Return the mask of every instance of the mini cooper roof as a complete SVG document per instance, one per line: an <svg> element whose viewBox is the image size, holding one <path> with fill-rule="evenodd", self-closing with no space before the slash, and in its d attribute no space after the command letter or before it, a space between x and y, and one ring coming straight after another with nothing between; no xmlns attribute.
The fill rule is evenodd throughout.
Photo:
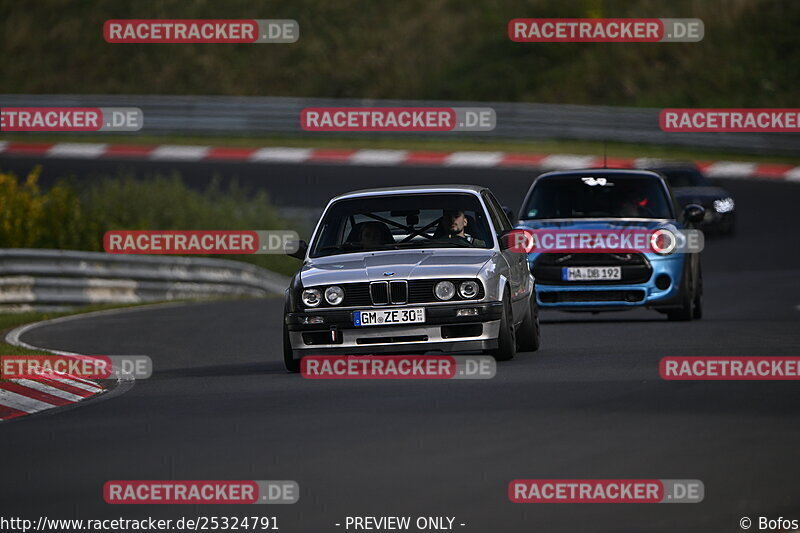
<svg viewBox="0 0 800 533"><path fill-rule="evenodd" d="M645 176L664 181L663 176L656 172L650 170L638 169L624 169L602 168L594 168L590 169L562 170L549 172L542 174L535 178L534 182L543 178L558 177L581 176L600 176L623 175L632 175Z"/></svg>

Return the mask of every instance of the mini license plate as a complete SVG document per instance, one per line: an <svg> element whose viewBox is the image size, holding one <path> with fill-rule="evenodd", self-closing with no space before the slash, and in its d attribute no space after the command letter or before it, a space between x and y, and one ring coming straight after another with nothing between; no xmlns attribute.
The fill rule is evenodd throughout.
<svg viewBox="0 0 800 533"><path fill-rule="evenodd" d="M359 326L391 325L421 323L425 322L425 308L404 308L402 309L388 309L361 311L355 311L353 315L354 325Z"/></svg>
<svg viewBox="0 0 800 533"><path fill-rule="evenodd" d="M562 281L604 281L621 280L621 267L604 267L601 266L597 267L562 267Z"/></svg>

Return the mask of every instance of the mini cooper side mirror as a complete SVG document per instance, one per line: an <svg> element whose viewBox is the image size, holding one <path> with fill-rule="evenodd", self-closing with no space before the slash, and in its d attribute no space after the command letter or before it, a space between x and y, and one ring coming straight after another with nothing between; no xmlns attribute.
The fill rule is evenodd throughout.
<svg viewBox="0 0 800 533"><path fill-rule="evenodd" d="M308 245L306 241L302 240L298 241L292 241L287 248L290 249L297 248L293 251L287 251L286 255L302 260L305 258L306 253L308 249Z"/></svg>
<svg viewBox="0 0 800 533"><path fill-rule="evenodd" d="M687 204L683 209L683 214L684 220L689 222L696 223L702 222L704 218L705 213L705 209L701 206L697 204Z"/></svg>

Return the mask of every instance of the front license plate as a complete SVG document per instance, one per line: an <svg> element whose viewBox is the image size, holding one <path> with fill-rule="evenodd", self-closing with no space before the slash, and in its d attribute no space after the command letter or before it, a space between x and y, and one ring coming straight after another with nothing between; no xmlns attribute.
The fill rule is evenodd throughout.
<svg viewBox="0 0 800 533"><path fill-rule="evenodd" d="M562 267L562 281L602 281L621 280L621 267Z"/></svg>
<svg viewBox="0 0 800 533"><path fill-rule="evenodd" d="M354 326L393 325L402 324L425 323L425 308L405 308L403 309L387 309L363 311L357 311L353 313Z"/></svg>

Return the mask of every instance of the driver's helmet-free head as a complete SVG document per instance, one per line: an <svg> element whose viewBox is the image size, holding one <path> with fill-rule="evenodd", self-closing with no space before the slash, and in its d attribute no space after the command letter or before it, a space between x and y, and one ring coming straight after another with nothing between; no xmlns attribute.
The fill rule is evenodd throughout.
<svg viewBox="0 0 800 533"><path fill-rule="evenodd" d="M440 228L444 234L453 233L459 233L467 227L468 223L468 218L463 210L459 209L444 209Z"/></svg>

